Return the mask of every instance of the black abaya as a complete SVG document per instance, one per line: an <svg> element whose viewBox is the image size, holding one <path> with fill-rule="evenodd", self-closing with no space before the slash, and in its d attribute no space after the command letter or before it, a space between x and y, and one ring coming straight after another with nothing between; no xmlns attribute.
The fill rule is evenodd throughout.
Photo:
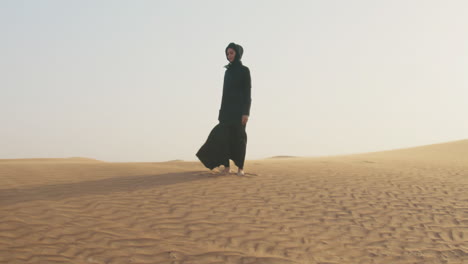
<svg viewBox="0 0 468 264"><path fill-rule="evenodd" d="M246 151L247 137L245 130L245 125L240 124L219 123L212 130L203 146L199 150L196 155L205 166L210 169L223 165L225 166L229 166L229 160L233 160L236 166L243 169Z"/></svg>

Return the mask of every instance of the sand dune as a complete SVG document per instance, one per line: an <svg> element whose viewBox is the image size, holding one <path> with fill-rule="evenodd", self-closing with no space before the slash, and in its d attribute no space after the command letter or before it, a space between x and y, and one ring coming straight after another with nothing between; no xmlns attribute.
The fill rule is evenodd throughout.
<svg viewBox="0 0 468 264"><path fill-rule="evenodd" d="M229 263L414 263L468 263L468 140L415 148L337 157L309 158L279 158L247 161L246 168L250 173L243 177L232 175L224 176L205 170L199 162L126 163L108 163L86 159L0 160L0 263L157 263L190 264Z"/></svg>
<svg viewBox="0 0 468 264"><path fill-rule="evenodd" d="M39 158L19 159L0 159L1 164L2 163L76 163L95 162L103 162L98 160L88 158L80 157L73 157L71 158Z"/></svg>

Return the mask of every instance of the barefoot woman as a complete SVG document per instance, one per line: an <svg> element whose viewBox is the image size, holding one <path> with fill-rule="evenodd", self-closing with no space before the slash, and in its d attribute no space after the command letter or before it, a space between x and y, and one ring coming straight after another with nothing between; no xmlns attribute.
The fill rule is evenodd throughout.
<svg viewBox="0 0 468 264"><path fill-rule="evenodd" d="M251 101L251 79L249 69L241 63L241 59L243 52L243 48L239 45L231 42L224 51L229 63L226 68L224 80L222 100L218 118L219 124L214 127L205 143L199 150L196 155L205 166L210 169L224 165L224 173L228 174L230 171L230 160L233 160L238 169L238 175L244 175L244 163L246 151L247 137L245 129L249 116Z"/></svg>
<svg viewBox="0 0 468 264"><path fill-rule="evenodd" d="M244 175L244 164L246 151L247 137L245 129L249 118L251 102L251 78L249 68L243 65L241 61L243 53L243 49L239 44L231 43L225 48L225 53L229 64L225 66L226 68L224 79L222 101L218 119L221 125L225 125L228 141L228 158L223 163L225 173L229 173L230 169L229 163L229 159L233 160L238 169L238 175Z"/></svg>

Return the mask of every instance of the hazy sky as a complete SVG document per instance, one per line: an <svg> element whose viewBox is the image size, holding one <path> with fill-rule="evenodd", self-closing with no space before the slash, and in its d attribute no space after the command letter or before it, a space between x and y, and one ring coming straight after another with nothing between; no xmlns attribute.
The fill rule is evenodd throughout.
<svg viewBox="0 0 468 264"><path fill-rule="evenodd" d="M230 41L244 46L243 62L250 68L252 76L252 102L251 115L247 129L248 137L247 160L279 155L317 156L375 151L436 143L468 138L468 1L437 0L245 1L148 1L40 1L0 0L0 88L0 158L61 157L87 157L107 161L162 161L175 159L196 160L196 152L216 124L221 100L225 60L224 49Z"/></svg>

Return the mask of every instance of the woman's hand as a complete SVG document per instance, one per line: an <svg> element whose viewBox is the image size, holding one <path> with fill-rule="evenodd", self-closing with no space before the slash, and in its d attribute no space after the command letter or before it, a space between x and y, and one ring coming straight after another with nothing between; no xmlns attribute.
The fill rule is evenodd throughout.
<svg viewBox="0 0 468 264"><path fill-rule="evenodd" d="M249 117L248 115L243 115L242 118L242 125L246 125L248 121Z"/></svg>

